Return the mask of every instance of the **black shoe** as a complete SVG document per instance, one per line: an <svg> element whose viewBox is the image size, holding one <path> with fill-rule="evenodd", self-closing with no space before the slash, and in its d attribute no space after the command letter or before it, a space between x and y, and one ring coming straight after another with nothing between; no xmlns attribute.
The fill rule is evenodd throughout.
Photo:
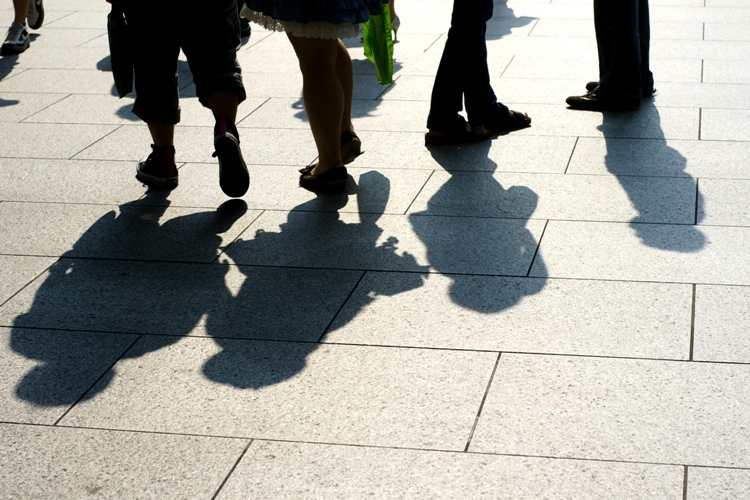
<svg viewBox="0 0 750 500"><path fill-rule="evenodd" d="M30 28L35 30L40 28L42 26L44 19L44 11L43 0L30 0L27 10L27 21Z"/></svg>
<svg viewBox="0 0 750 500"><path fill-rule="evenodd" d="M642 93L642 98L647 99L653 97L657 95L657 89L654 88L649 90L644 89ZM599 85L599 81L592 81L587 83L585 87L588 92L593 92Z"/></svg>
<svg viewBox="0 0 750 500"><path fill-rule="evenodd" d="M348 130L341 133L341 154L344 165L348 164L354 161L357 157L363 153L361 150L361 140L354 131Z"/></svg>
<svg viewBox="0 0 750 500"><path fill-rule="evenodd" d="M174 159L175 150L173 146L157 147L152 144L152 153L138 163L136 177L140 181L150 187L172 189L178 186L178 173Z"/></svg>
<svg viewBox="0 0 750 500"><path fill-rule="evenodd" d="M243 18L240 18L240 30L241 36L242 38L249 37L251 34L251 28L250 23L247 19Z"/></svg>
<svg viewBox="0 0 750 500"><path fill-rule="evenodd" d="M24 23L18 23L14 21L11 25L6 36L5 40L2 44L0 51L3 55L9 55L20 54L29 48L30 41L29 38L29 34Z"/></svg>
<svg viewBox="0 0 750 500"><path fill-rule="evenodd" d="M300 186L312 192L326 194L340 193L345 191L348 180L348 173L346 167L342 165L334 167L319 175L314 175L311 173L314 166L308 167L299 171L301 172L299 182Z"/></svg>
<svg viewBox="0 0 750 500"><path fill-rule="evenodd" d="M215 136L214 141L215 151L212 157L218 157L219 163L220 187L227 196L234 197L241 197L246 193L249 187L249 173L240 148L239 134L234 124L228 123L225 118L221 117L215 127Z"/></svg>
<svg viewBox="0 0 750 500"><path fill-rule="evenodd" d="M573 109L591 111L631 111L640 109L640 103L634 105L629 103L605 100L599 98L597 93L593 91L581 96L571 96L566 99L566 103Z"/></svg>

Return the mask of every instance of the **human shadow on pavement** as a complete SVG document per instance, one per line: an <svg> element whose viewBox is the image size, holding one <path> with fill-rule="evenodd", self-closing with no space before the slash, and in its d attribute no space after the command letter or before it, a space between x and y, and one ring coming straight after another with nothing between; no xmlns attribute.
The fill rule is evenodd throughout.
<svg viewBox="0 0 750 500"><path fill-rule="evenodd" d="M536 20L537 18L526 16L516 17L514 11L507 4L507 0L494 0L493 16L487 24L486 40L497 40L507 35L511 34L513 28L522 27L527 25Z"/></svg>
<svg viewBox="0 0 750 500"><path fill-rule="evenodd" d="M176 342L194 329L204 315L211 313L211 308L231 298L224 281L229 265L213 263L222 243L221 234L229 230L248 210L243 200L232 200L213 210L174 216L162 221L170 202L164 200L165 193L149 191L144 204L128 203L98 219L50 269L34 296L29 310L14 319L10 337L10 346L14 352L37 362L37 366L24 375L16 387L16 397L40 406L61 406L73 404L85 393L85 399L91 398L106 388L116 374L116 365L107 370L119 357L128 358L138 357ZM40 342L36 329L44 329L51 337L68 336L66 342ZM110 361L86 359L96 350L112 357ZM92 368L103 377L90 390ZM131 345L141 334L148 334L146 339ZM122 337L130 337L129 342L123 347Z"/></svg>
<svg viewBox="0 0 750 500"><path fill-rule="evenodd" d="M685 171L687 160L680 152L668 145L661 124L659 110L654 106L644 106L640 111L628 113L605 112L599 130L603 132L607 150L605 160L607 170L617 178L638 214L630 222L630 226L643 244L653 248L683 253L697 252L706 245L706 237L697 226L702 217L697 210L702 204L702 195L698 189L696 180ZM628 131L636 127L649 131L649 139L627 139ZM675 237L675 233L665 230L665 224L679 227L679 237ZM667 183L654 181L667 179Z"/></svg>
<svg viewBox="0 0 750 500"><path fill-rule="evenodd" d="M397 284L377 286L367 292L372 301L379 295L393 295L422 286L429 267L418 264L414 256L406 252L398 253L398 239L393 236L386 237L378 222L384 213L390 190L390 181L379 172L369 171L361 175L357 193L359 213L342 215L338 211L347 204L347 196L328 196L323 203L329 210L320 212L321 200L312 200L295 207L276 231L257 230L252 238L235 241L225 252L245 275L242 286L225 314L208 316L207 330L222 350L204 364L203 372L210 380L240 388L258 388L278 383L293 377L305 368L308 356L321 346L320 340L355 287L361 286L360 278L369 270L403 270L405 278ZM260 319L247 312L256 303L268 303L269 292L282 294L272 315L273 321ZM237 342L236 338L227 338L226 332L235 330L233 323L238 321L245 323L244 336L270 342ZM356 310L349 317L356 317Z"/></svg>
<svg viewBox="0 0 750 500"><path fill-rule="evenodd" d="M497 280L486 286L479 287L472 276L527 277L533 264L537 275L545 276L544 267L537 252L538 243L526 226L538 204L538 195L528 187L520 186L503 187L492 174L498 165L488 158L490 140L485 142L460 148L446 147L434 147L429 150L436 162L450 174L449 178L429 200L425 210L410 215L409 219L415 232L426 246L429 263L433 269L452 279L448 294L454 303L464 308L486 314L496 313L517 305L524 297L538 293L546 285L546 279ZM474 171L468 161L476 162L481 168Z"/></svg>

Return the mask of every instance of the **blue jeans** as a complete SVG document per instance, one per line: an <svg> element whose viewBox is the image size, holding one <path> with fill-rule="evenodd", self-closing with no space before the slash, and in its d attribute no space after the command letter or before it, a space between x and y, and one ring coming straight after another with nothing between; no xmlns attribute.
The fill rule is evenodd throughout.
<svg viewBox="0 0 750 500"><path fill-rule="evenodd" d="M594 15L599 61L600 80L598 95L600 99L638 107L643 96L650 96L654 89L653 75L649 68L650 24L648 0L594 0Z"/></svg>
<svg viewBox="0 0 750 500"><path fill-rule="evenodd" d="M427 122L428 129L443 132L453 131L456 123L456 116L463 108L464 101L469 122L474 126L484 125L489 122L497 106L497 100L490 83L490 77L487 63L486 32L486 24L493 14L493 0L454 0L451 25L433 87L430 111Z"/></svg>

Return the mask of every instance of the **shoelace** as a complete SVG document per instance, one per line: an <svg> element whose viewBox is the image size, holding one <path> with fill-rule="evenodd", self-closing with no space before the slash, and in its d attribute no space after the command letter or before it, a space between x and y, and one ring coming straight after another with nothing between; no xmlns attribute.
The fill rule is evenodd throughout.
<svg viewBox="0 0 750 500"><path fill-rule="evenodd" d="M10 27L7 34L6 41L15 41L19 39L22 33L25 28L25 25L19 23L13 22Z"/></svg>

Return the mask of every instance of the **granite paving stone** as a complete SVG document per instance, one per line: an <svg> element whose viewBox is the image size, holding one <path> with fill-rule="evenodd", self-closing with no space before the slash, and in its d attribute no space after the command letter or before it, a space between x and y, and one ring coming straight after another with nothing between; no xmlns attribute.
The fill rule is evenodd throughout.
<svg viewBox="0 0 750 500"><path fill-rule="evenodd" d="M42 330L17 327L9 328L1 327L0 332L0 353L0 366L4 375L0 381L0 422L10 422L52 425L63 416L110 367L138 338L134 335L116 335L77 331Z"/></svg>
<svg viewBox="0 0 750 500"><path fill-rule="evenodd" d="M239 498L243 496L262 496L272 490L275 498L360 498L371 497L394 498L435 498L446 499L477 498L510 499L569 498L587 499L606 498L637 499L651 497L678 499L682 497L682 468L672 466L610 463L469 454L441 453L420 451L259 441L255 440L217 498L222 499Z"/></svg>
<svg viewBox="0 0 750 500"><path fill-rule="evenodd" d="M47 257L36 257L5 255L0 255L0 305L20 290L54 263L56 259Z"/></svg>
<svg viewBox="0 0 750 500"><path fill-rule="evenodd" d="M636 217L642 222L688 224L695 220L696 183L689 179L599 176L547 174L497 174L470 172L440 172L432 176L411 209L433 215L440 215L547 219L617 221L627 222Z"/></svg>
<svg viewBox="0 0 750 500"><path fill-rule="evenodd" d="M745 388L750 379L750 366L673 361L660 361L502 354L469 449L478 452L570 458L748 468L750 464L750 430L746 424L746 413L750 399Z"/></svg>
<svg viewBox="0 0 750 500"><path fill-rule="evenodd" d="M67 160L59 159L27 161L21 158L3 159L4 168L0 170L0 199L7 201L79 204L121 205L144 197L144 190L139 182L135 180L135 162L95 160ZM85 183L84 180L93 176L98 180L94 183Z"/></svg>
<svg viewBox="0 0 750 500"><path fill-rule="evenodd" d="M111 89L113 85L111 72L95 69L37 69L33 68L0 82L0 91L4 92L29 93L33 88L33 93L57 94L82 94L87 95L91 94L112 95ZM88 106L94 108L102 104L94 104L98 101L92 101ZM110 106L119 101L110 98Z"/></svg>
<svg viewBox="0 0 750 500"><path fill-rule="evenodd" d="M17 123L58 101L65 98L66 94L31 94L4 92L0 100L0 123Z"/></svg>
<svg viewBox="0 0 750 500"><path fill-rule="evenodd" d="M409 273L368 272L332 324L324 340L330 343L381 345L543 353L560 353L595 356L638 357L685 360L689 357L692 287L688 285L568 280L452 275L432 275L419 287L414 286L415 276Z"/></svg>
<svg viewBox="0 0 750 500"><path fill-rule="evenodd" d="M346 39L353 72L352 122L365 153L350 164L346 192L330 197L299 188L299 169L319 160L304 103L300 65L286 34L256 25L237 49L247 95L236 118L251 189L234 201L221 192L213 141L214 116L198 100L188 58L181 52L176 66L182 118L174 134L180 185L171 191L149 188L134 178L136 163L151 153L149 127L132 114L135 92L119 100L114 89L106 19L112 4L101 0L44 0L45 19L22 54L0 56L0 370L0 498L360 498L743 498L748 496L750 327L750 216L747 212L750 146L750 4L745 0L650 0L650 61L658 92L633 113L586 112L569 109L564 102L600 74L591 0L495 0L486 33L489 79L499 102L532 116L531 127L498 133L481 143L426 148L424 140L434 81L448 37L454 1L397 0L401 25L394 47L394 83L381 86L359 36ZM9 26L15 14L10 1L0 8L0 23Z"/></svg>
<svg viewBox="0 0 750 500"><path fill-rule="evenodd" d="M608 172L615 175L715 178L744 179L750 178L750 166L742 160L750 153L750 143L700 140L628 139L622 138L580 138L576 144L567 173L602 174Z"/></svg>
<svg viewBox="0 0 750 500"><path fill-rule="evenodd" d="M745 142L750 141L750 132L748 132L750 124L750 109L712 109L703 109L701 115L701 130L700 139L705 140L730 141L741 141Z"/></svg>
<svg viewBox="0 0 750 500"><path fill-rule="evenodd" d="M133 498L156 499L211 498L218 490L247 445L247 440L229 439L212 439L196 436L155 435L136 433L0 424L0 479L3 484L2 499L29 498L53 500L63 498Z"/></svg>
<svg viewBox="0 0 750 500"><path fill-rule="evenodd" d="M116 128L111 125L90 125L17 123L12 127L0 127L0 140L3 144L3 158L58 158L63 159L70 158L108 134ZM44 138L43 142L39 138Z"/></svg>
<svg viewBox="0 0 750 500"><path fill-rule="evenodd" d="M120 361L116 367L118 377L103 381L93 388L86 401L76 405L61 421L62 425L161 432L418 448L460 451L464 449L497 357L495 353L320 345L315 343L254 342L221 339L185 338L164 348L159 338L143 338L133 349L134 354L144 352L137 359ZM162 401L158 406L149 403L155 396Z"/></svg>
<svg viewBox="0 0 750 500"><path fill-rule="evenodd" d="M224 247L241 233L258 214L247 210L246 204L239 202L228 202L213 210L202 210L153 206L123 206L115 211L106 206L62 204L5 203L0 206L0 227L24 226L25 231L15 231L24 238L0 243L0 252L39 255L49 255L55 241L55 255L65 252L65 256L199 262L211 262Z"/></svg>
<svg viewBox="0 0 750 500"><path fill-rule="evenodd" d="M750 291L747 287L703 285L698 285L696 289L694 346L694 359L701 361L732 362L737 363L750 363L750 340L748 334L750 323Z"/></svg>
<svg viewBox="0 0 750 500"><path fill-rule="evenodd" d="M80 330L202 336L317 341L362 275L356 271L322 271L310 270L298 272L274 268L254 268L229 266L225 258L219 265L197 265L69 259L65 258L53 266L33 283L0 307L0 324L10 326Z"/></svg>
<svg viewBox="0 0 750 500"><path fill-rule="evenodd" d="M322 211L404 214L432 173L424 169L411 170L401 169L381 170L379 157L368 153L367 158L379 159L377 165L368 165L366 156L348 167L350 178L348 189L350 195L344 205L338 197L316 197L298 186L299 166L292 167L253 165L249 166L250 184L248 194L243 197L250 209ZM217 164L188 164L180 169L180 188L163 201L174 206L185 205L216 206L227 198L221 191L206 189L205 180L216 176ZM369 168L357 168L356 164L362 164Z"/></svg>
<svg viewBox="0 0 750 500"><path fill-rule="evenodd" d="M282 212L264 212L231 248L233 258L237 264L405 271L425 273L431 268L444 273L496 274L525 276L536 250L537 242L545 223L537 220L454 217L435 217L417 213L410 215L408 222L397 216L372 214L360 215L345 213L320 213L291 211L287 214ZM469 246L464 246L460 255L454 252L455 240L474 242ZM494 239L485 238L486 234L494 234Z"/></svg>
<svg viewBox="0 0 750 500"><path fill-rule="evenodd" d="M536 261L529 275L586 279L594 278L624 280L719 284L750 284L750 268L743 257L748 251L748 228L659 224L585 223L581 222L551 221L546 228L543 241L540 246L540 254L545 262Z"/></svg>
<svg viewBox="0 0 750 500"><path fill-rule="evenodd" d="M750 200L750 180L738 179L700 179L701 204L698 208L697 218L705 225L750 226L750 208L748 204Z"/></svg>
<svg viewBox="0 0 750 500"><path fill-rule="evenodd" d="M746 470L699 467L690 467L688 471L687 498L691 500L707 500L718 499L727 500L747 497L750 493L750 471Z"/></svg>
<svg viewBox="0 0 750 500"><path fill-rule="evenodd" d="M273 165L299 165L300 168L311 163L317 156L310 130L274 130L273 133L277 140L269 144L266 137L268 130L254 130L246 127L240 122L238 126L243 154L247 163ZM113 132L75 155L74 159L92 159L132 161L135 169L136 162L149 154L151 141L147 128L141 124L120 126ZM218 164L212 156L213 150L213 126L195 127L182 127L178 125L175 130L175 159L179 166L181 162L206 163ZM215 189L219 191L217 167L215 181Z"/></svg>

